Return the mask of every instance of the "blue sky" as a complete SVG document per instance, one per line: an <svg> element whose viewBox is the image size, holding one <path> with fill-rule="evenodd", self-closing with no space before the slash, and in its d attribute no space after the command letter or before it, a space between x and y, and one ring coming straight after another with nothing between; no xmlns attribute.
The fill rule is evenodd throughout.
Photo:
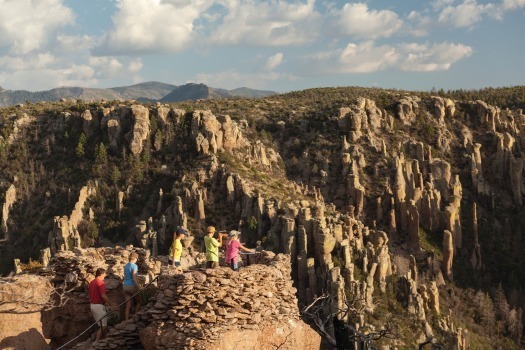
<svg viewBox="0 0 525 350"><path fill-rule="evenodd" d="M6 89L44 90L59 86L106 87L127 85L147 81L160 81L177 85L189 82L202 82L211 86L230 89L245 86L282 92L313 87L336 86L370 86L416 90L473 88L525 85L525 0L438 0L432 1L408 0L374 0L357 2L312 0L0 0L0 86Z"/></svg>

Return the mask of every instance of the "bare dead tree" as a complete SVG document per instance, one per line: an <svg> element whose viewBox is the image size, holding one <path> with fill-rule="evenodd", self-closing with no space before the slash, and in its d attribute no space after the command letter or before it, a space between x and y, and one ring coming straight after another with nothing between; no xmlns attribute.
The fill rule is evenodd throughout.
<svg viewBox="0 0 525 350"><path fill-rule="evenodd" d="M337 341L334 337L334 319L344 319L348 316L358 316L363 312L364 308L357 298L350 299L345 299L344 308L334 307L333 303L333 299L327 292L318 297L309 305L300 312L303 318L310 322L318 332L332 347L337 348ZM393 323L389 320L383 328L377 331L365 333L358 330L351 323L344 323L343 327L349 331L350 335L348 340L354 342L360 342L367 349L372 350L376 349L374 343L381 338L391 338L395 337Z"/></svg>

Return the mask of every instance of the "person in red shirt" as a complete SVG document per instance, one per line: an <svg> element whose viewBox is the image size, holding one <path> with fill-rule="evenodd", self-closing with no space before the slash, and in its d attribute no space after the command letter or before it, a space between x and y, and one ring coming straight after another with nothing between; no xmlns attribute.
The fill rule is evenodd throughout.
<svg viewBox="0 0 525 350"><path fill-rule="evenodd" d="M95 279L89 283L90 309L96 321L99 322L100 329L98 331L96 337L96 341L106 338L107 321L107 317L105 317L107 313L106 306L107 305L113 306L106 294L106 286L104 282L104 278L106 274L105 269L101 268L96 270Z"/></svg>

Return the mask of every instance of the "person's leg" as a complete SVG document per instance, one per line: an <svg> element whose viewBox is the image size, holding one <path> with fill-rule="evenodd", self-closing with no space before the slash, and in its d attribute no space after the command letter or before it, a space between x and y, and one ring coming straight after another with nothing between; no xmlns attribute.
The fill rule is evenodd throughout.
<svg viewBox="0 0 525 350"><path fill-rule="evenodd" d="M126 302L125 309L125 320L128 320L130 315L131 304L131 300L127 300Z"/></svg>
<svg viewBox="0 0 525 350"><path fill-rule="evenodd" d="M175 262L175 267L180 267L181 265L180 261L175 261L174 264Z"/></svg>
<svg viewBox="0 0 525 350"><path fill-rule="evenodd" d="M217 268L218 266L218 262L214 261L215 262L211 262L211 268Z"/></svg>
<svg viewBox="0 0 525 350"><path fill-rule="evenodd" d="M99 325L99 330L97 332L95 341L98 341L102 339L102 323L100 320Z"/></svg>
<svg viewBox="0 0 525 350"><path fill-rule="evenodd" d="M206 263L206 267L207 269L212 268L212 266L213 262L211 261L207 261Z"/></svg>
<svg viewBox="0 0 525 350"><path fill-rule="evenodd" d="M140 293L136 295L134 301L135 299L135 314L137 314L140 309L142 300L141 295ZM137 287L135 293L139 292L139 287Z"/></svg>
<svg viewBox="0 0 525 350"><path fill-rule="evenodd" d="M105 339L107 334L107 326L103 326L101 329L101 339Z"/></svg>

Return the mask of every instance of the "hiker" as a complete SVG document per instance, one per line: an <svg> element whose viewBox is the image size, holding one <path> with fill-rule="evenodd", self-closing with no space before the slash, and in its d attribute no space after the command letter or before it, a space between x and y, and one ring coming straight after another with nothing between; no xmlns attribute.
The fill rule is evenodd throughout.
<svg viewBox="0 0 525 350"><path fill-rule="evenodd" d="M132 298L135 302L135 315L139 310L141 305L141 301L140 288L138 280L138 267L136 263L138 259L138 255L136 252L132 252L129 256L129 261L124 267L124 274L123 289L124 299L126 300L125 313L125 320L129 319Z"/></svg>
<svg viewBox="0 0 525 350"><path fill-rule="evenodd" d="M206 249L206 268L215 268L218 266L219 258L219 247L222 247L223 236L226 235L225 231L219 231L219 241L213 237L216 231L214 226L209 226L206 231L206 236L204 237L204 241Z"/></svg>
<svg viewBox="0 0 525 350"><path fill-rule="evenodd" d="M96 335L96 341L106 338L107 322L107 317L105 317L107 313L106 306L107 304L113 309L113 305L109 299L106 294L106 287L104 280L106 273L105 269L101 268L97 268L95 276L95 279L89 283L90 307L92 313L95 319L99 324L100 329L98 331Z"/></svg>
<svg viewBox="0 0 525 350"><path fill-rule="evenodd" d="M239 233L238 231L232 230L229 234L229 240L226 245L226 255L225 260L227 264L229 264L234 271L238 271L239 249L252 254L255 250L244 247L238 240Z"/></svg>
<svg viewBox="0 0 525 350"><path fill-rule="evenodd" d="M169 263L172 266L176 267L180 267L181 266L180 261L182 253L182 247L181 240L183 236L187 234L187 230L186 229L182 227L178 227L175 232L173 241L169 254Z"/></svg>

